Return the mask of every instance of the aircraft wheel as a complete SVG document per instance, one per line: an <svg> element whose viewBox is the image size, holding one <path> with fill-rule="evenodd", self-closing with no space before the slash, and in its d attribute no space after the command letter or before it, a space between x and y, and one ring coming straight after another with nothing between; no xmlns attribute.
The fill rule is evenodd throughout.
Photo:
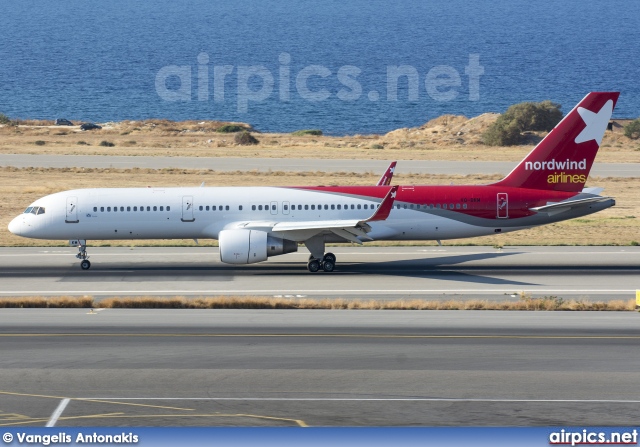
<svg viewBox="0 0 640 447"><path fill-rule="evenodd" d="M91 265L90 261L86 260L83 260L80 264L81 268L84 270L88 270L91 266Z"/></svg>
<svg viewBox="0 0 640 447"><path fill-rule="evenodd" d="M327 259L322 263L322 267L325 272L331 272L333 271L335 267L335 263L329 259Z"/></svg>
<svg viewBox="0 0 640 447"><path fill-rule="evenodd" d="M307 263L307 267L308 271L313 273L317 272L320 268L321 266L319 261L315 259L312 260Z"/></svg>
<svg viewBox="0 0 640 447"><path fill-rule="evenodd" d="M336 256L332 253L328 252L330 253L326 253L323 258L323 261L331 261L335 266L336 260Z"/></svg>

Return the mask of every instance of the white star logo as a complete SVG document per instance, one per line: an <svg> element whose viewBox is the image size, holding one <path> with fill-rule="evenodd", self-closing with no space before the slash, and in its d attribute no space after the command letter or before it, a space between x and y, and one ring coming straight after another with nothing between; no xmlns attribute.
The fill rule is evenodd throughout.
<svg viewBox="0 0 640 447"><path fill-rule="evenodd" d="M393 199L396 197L396 192L394 192L396 191L392 192L390 197Z"/></svg>
<svg viewBox="0 0 640 447"><path fill-rule="evenodd" d="M394 172L395 168L396 167L393 167L389 169L389 172L392 173Z"/></svg>
<svg viewBox="0 0 640 447"><path fill-rule="evenodd" d="M613 100L608 100L599 111L595 113L585 108L578 107L577 111L580 115L586 126L576 138L574 143L578 144L595 139L599 147L613 111Z"/></svg>

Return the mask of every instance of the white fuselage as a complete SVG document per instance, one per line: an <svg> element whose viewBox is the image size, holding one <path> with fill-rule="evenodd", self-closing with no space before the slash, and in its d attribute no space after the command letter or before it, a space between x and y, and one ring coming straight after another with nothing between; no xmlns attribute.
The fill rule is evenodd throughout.
<svg viewBox="0 0 640 447"><path fill-rule="evenodd" d="M133 239L217 239L221 230L241 228L251 222L253 229L262 222L267 229L275 222L307 222L352 219L365 219L373 214L381 199L336 194L304 189L267 187L207 187L151 188L114 188L71 190L50 195L37 200L30 207L45 208L42 214L24 213L15 218L8 227L12 233L25 237L56 240L74 239L93 240ZM366 240L430 240L469 237L494 234L494 227L477 226L396 204L386 220L370 223L371 229ZM303 232L287 234L290 239L302 241L308 237ZM512 227L504 231L513 231L522 227Z"/></svg>

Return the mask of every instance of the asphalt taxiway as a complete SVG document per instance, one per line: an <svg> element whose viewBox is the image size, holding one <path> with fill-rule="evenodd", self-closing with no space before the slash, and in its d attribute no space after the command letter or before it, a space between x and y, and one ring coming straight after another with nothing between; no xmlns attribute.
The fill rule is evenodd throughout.
<svg viewBox="0 0 640 447"><path fill-rule="evenodd" d="M91 295L97 298L118 295L181 295L190 296L213 295L233 295L396 299L400 298L512 300L520 294L596 300L632 299L640 285L640 247L508 247L501 249L489 247L329 247L337 255L337 267L333 273L309 273L306 269L308 253L303 247L299 252L272 258L263 263L237 266L220 263L217 247L193 247L103 248L88 247L92 266L90 270L81 270L73 248L0 248L0 296L47 295Z"/></svg>
<svg viewBox="0 0 640 447"><path fill-rule="evenodd" d="M155 169L170 168L193 169L209 169L217 171L288 171L297 172L301 171L344 172L372 172L382 174L389 164L388 160L320 159L215 157L110 156L58 155L0 154L0 166L59 168L74 167L95 168L148 168ZM398 160L398 172L425 174L507 174L516 166L517 162L447 161L417 160ZM591 176L610 177L640 177L640 163L595 163L591 171Z"/></svg>
<svg viewBox="0 0 640 447"><path fill-rule="evenodd" d="M0 313L1 391L0 426L196 426L200 425L321 426L470 425L475 426L636 425L640 401L640 389L637 385L640 362L640 314L632 312L352 311L158 310L106 310L92 314L84 309L2 309Z"/></svg>

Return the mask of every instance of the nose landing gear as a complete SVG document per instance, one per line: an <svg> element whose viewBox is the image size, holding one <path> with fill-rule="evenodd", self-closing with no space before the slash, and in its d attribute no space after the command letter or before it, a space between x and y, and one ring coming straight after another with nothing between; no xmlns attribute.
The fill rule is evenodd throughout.
<svg viewBox="0 0 640 447"><path fill-rule="evenodd" d="M89 256L86 250L86 241L82 240L72 241L71 242L72 245L76 245L78 248L78 254L76 254L76 258L81 260L80 266L84 270L88 270L91 266L89 259L88 261Z"/></svg>

